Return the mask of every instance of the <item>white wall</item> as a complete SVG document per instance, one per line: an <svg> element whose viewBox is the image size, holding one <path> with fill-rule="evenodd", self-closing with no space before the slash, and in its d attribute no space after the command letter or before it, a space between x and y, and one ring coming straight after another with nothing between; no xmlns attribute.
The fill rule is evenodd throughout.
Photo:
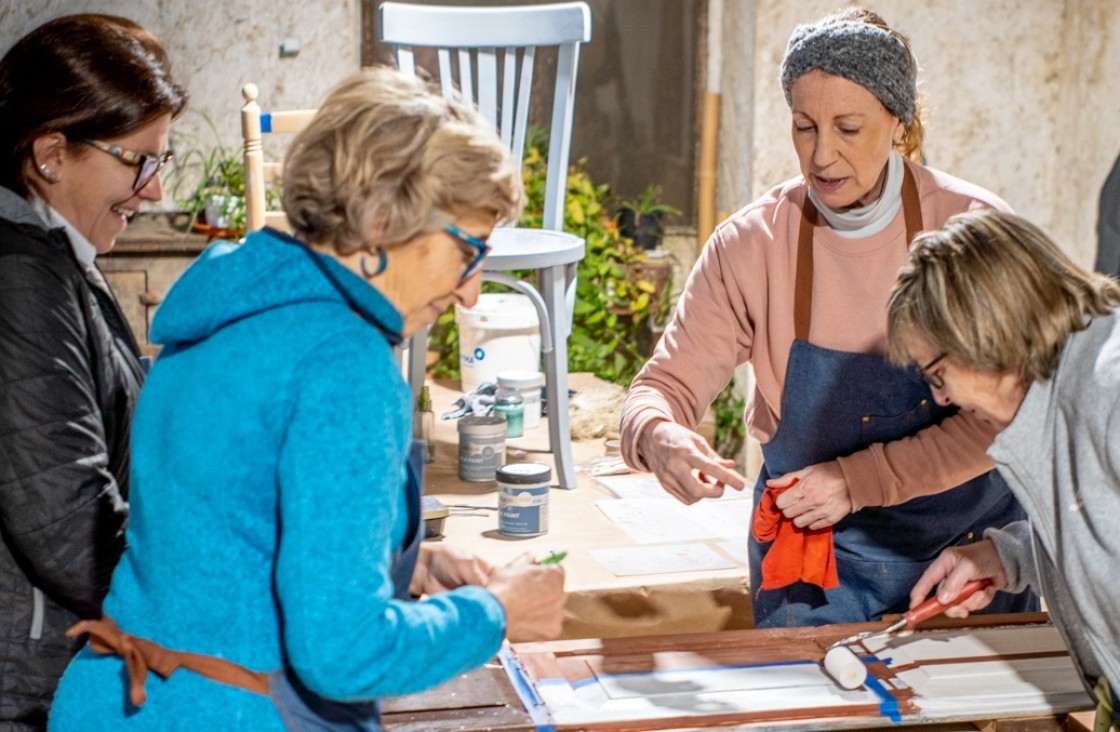
<svg viewBox="0 0 1120 732"><path fill-rule="evenodd" d="M179 151L192 147L209 150L216 141L203 116L212 120L224 145L236 148L240 143L241 85L251 80L260 87L259 101L264 109L314 107L331 86L360 67L359 0L232 0L216 3L180 0L0 0L0 54L31 29L59 15L81 12L102 12L128 17L155 33L168 49L176 78L188 88L191 98L187 111L174 126L172 144ZM280 42L287 37L299 38L301 52L293 57L280 58Z"/></svg>
<svg viewBox="0 0 1120 732"><path fill-rule="evenodd" d="M1081 265L1093 265L1097 196L1120 145L1120 3L1103 0L869 0L865 3L910 38L920 65L919 83L929 111L925 151L930 165L989 188L1008 201L1016 211L1044 227ZM726 0L724 38L726 78L729 82L738 68L753 67L753 89L725 87L720 149L737 153L721 158L719 208L730 212L799 171L789 136L789 113L776 77L789 34L798 23L811 22L844 4L833 0ZM742 154L744 131L750 138L749 154Z"/></svg>

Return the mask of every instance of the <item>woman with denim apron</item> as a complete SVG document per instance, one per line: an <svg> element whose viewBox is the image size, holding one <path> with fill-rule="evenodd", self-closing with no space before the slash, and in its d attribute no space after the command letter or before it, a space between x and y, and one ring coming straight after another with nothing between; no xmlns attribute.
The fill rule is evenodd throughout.
<svg viewBox="0 0 1120 732"><path fill-rule="evenodd" d="M885 359L886 298L914 234L966 209L1007 207L988 191L920 164L922 131L916 88L916 66L905 38L868 10L850 9L795 29L782 64L781 82L792 113L792 134L803 176L781 184L719 225L704 249L655 354L631 386L622 419L623 451L631 467L655 471L665 490L687 503L746 487L746 480L692 431L739 363L752 363L757 386L745 414L751 433L762 442L765 463L754 492L755 516L772 509L799 531L831 531L827 563L777 583L767 580L764 559L775 544L752 536L748 555L755 626L766 627L864 621L907 609L909 590L931 560L946 547L979 539L983 530L1023 515L984 453L995 432L970 415L936 406L919 373L891 365ZM1030 595L1001 599L1000 611L1033 610L1038 602ZM775 555L767 566L805 561L799 556ZM759 511L768 487L773 492Z"/></svg>
<svg viewBox="0 0 1120 732"><path fill-rule="evenodd" d="M487 237L498 221L516 220L523 191L508 151L478 112L463 102L445 99L411 75L384 68L359 73L337 86L287 151L282 194L292 236L268 228L250 233L242 244L215 243L178 279L153 320L152 339L163 346L137 407L133 447L133 500L125 555L114 575L102 618L71 629L89 640L64 674L48 720L52 730L253 730L380 730L379 699L428 689L492 659L503 640L549 639L559 634L563 620L563 571L526 557L497 569L446 544L421 544L419 456L412 440L412 399L392 349L456 302L469 307L477 300Z"/></svg>

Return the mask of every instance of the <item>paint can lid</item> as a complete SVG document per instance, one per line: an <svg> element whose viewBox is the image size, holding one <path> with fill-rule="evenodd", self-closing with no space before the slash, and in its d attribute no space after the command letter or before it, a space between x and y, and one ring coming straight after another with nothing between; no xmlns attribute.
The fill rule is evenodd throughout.
<svg viewBox="0 0 1120 732"><path fill-rule="evenodd" d="M551 480L551 467L543 463L531 462L520 462L503 465L496 472L496 480L500 483L524 485L547 483Z"/></svg>
<svg viewBox="0 0 1120 732"><path fill-rule="evenodd" d="M478 415L469 415L460 419L457 426L457 431L461 434L467 434L488 436L496 434L504 434L506 429L506 420L503 416L497 415L482 416Z"/></svg>
<svg viewBox="0 0 1120 732"><path fill-rule="evenodd" d="M542 386L544 382L544 378L543 374L537 371L517 370L510 370L497 373L497 382L500 387L504 387L512 389L522 389Z"/></svg>

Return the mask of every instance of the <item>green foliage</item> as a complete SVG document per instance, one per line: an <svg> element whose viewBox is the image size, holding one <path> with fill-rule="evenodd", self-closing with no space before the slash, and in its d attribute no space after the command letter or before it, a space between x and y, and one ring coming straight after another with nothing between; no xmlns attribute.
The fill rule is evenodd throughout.
<svg viewBox="0 0 1120 732"><path fill-rule="evenodd" d="M743 416L745 405L745 399L734 393L733 384L729 384L714 400L712 406L715 412L716 422L715 441L714 448L718 454L725 457L736 458L742 449L746 436L746 427Z"/></svg>
<svg viewBox="0 0 1120 732"><path fill-rule="evenodd" d="M657 215L680 216L682 212L676 208L660 201L661 188L653 184L649 184L636 198L622 200L618 205L618 209L628 209L642 216Z"/></svg>
<svg viewBox="0 0 1120 732"><path fill-rule="evenodd" d="M245 200L245 178L242 147L228 148L220 142L218 132L212 121L202 115L213 136L213 145L192 147L176 155L176 170L172 187L172 196L178 206L191 215L191 224L206 218L206 212L223 219L224 226L218 227L236 232L244 231L246 217ZM276 208L279 202L277 193L270 188L266 190L266 206L270 209ZM215 226L215 221L207 221L208 225Z"/></svg>
<svg viewBox="0 0 1120 732"><path fill-rule="evenodd" d="M581 160L568 171L564 230L586 239L585 258L579 263L572 333L569 339L569 370L590 372L609 382L628 385L649 355L639 351L640 333L650 319L665 318L669 303L651 280L637 274L637 265L649 261L643 251L619 233L618 226L609 216L610 192L608 185L594 183L586 170L585 161ZM520 225L538 229L542 224L546 167L543 152L547 145L540 134L533 134L527 144L523 171L527 202ZM429 346L441 354L432 374L439 378L455 378L458 374L458 336L452 309L442 315L432 329ZM501 289L487 282L485 289Z"/></svg>

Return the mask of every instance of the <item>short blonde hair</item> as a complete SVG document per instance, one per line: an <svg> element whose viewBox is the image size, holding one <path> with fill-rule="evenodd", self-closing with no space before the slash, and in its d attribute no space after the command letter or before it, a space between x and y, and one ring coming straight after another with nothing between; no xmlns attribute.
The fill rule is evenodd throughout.
<svg viewBox="0 0 1120 732"><path fill-rule="evenodd" d="M1068 258L1044 232L1021 217L989 209L952 216L940 229L918 235L912 244L909 258L892 290L888 307L888 352L892 362L908 364L907 339L919 335L936 350L973 369L994 373L1017 373L1025 384L1048 379L1054 373L1061 351L1070 335L1085 328L1092 316L1108 314L1120 304L1120 285L1109 277L1085 271Z"/></svg>
<svg viewBox="0 0 1120 732"><path fill-rule="evenodd" d="M522 184L508 150L489 123L473 107L457 99L446 99L415 77L387 67L378 67L355 74L331 91L308 127L296 135L285 158L282 202L295 235L311 243L332 244L340 254L348 254L368 245L392 247L438 227L440 219L467 212L492 212L500 223L515 222L520 213L523 197Z"/></svg>

